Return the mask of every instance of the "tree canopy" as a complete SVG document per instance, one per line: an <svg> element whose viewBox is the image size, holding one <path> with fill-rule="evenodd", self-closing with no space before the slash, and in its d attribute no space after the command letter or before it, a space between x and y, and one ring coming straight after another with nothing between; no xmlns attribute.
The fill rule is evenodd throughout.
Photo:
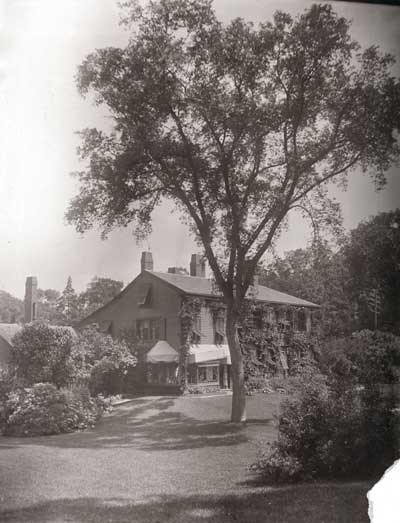
<svg viewBox="0 0 400 523"><path fill-rule="evenodd" d="M323 242L316 243L307 248L287 252L283 257L277 257L260 273L260 280L266 285L290 294L297 295L321 305L323 333L327 336L335 336L348 333L360 329L385 329L398 335L400 327L400 209L379 214L361 222L358 226L345 235L336 249ZM375 324L375 309L378 316Z"/></svg>
<svg viewBox="0 0 400 523"><path fill-rule="evenodd" d="M349 21L335 14L330 5L314 5L296 17L278 11L272 21L255 25L242 19L235 19L225 25L218 21L209 0L159 0L142 7L135 1L126 2L123 23L132 30L129 44L123 49L111 47L97 50L86 58L79 68L77 79L81 95L94 95L95 103L108 107L114 126L110 134L94 128L81 131L82 144L78 153L87 166L77 174L81 189L67 210L67 219L83 232L98 224L105 235L113 228L134 223L139 237L151 231L151 213L164 197L172 200L199 240L227 305L227 336L232 356L233 404L242 397L235 418L243 419L244 389L239 343L235 333L242 304L257 265L281 230L289 213L297 209L319 226L337 222L338 205L328 198L326 185L329 180L343 181L343 176L358 167L370 172L378 187L384 184L384 173L400 153L396 137L400 120L400 89L398 80L391 75L392 56L381 54L375 46L362 51L349 34Z"/></svg>
<svg viewBox="0 0 400 523"><path fill-rule="evenodd" d="M344 255L350 278L350 294L353 300L360 304L360 319L364 327L373 328L374 323L372 319L376 309L378 316L376 323L379 328L386 328L398 334L400 333L400 208L394 211L384 212L361 222L352 232L344 248Z"/></svg>
<svg viewBox="0 0 400 523"><path fill-rule="evenodd" d="M123 282L114 280L109 278L95 276L87 286L86 290L79 294L79 301L81 309L81 315L85 316L109 302L123 289Z"/></svg>

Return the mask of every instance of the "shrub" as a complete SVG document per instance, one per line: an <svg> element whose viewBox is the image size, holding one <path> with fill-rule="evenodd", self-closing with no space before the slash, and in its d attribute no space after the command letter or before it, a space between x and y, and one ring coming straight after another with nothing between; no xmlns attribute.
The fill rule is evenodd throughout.
<svg viewBox="0 0 400 523"><path fill-rule="evenodd" d="M87 383L92 394L96 394L103 393L108 395L117 393L121 393L125 385L125 378L131 368L136 367L137 359L130 351L126 343L122 340L114 340L111 336L100 333L95 326L89 326L80 333L75 341L72 356L77 369L76 378L83 383Z"/></svg>
<svg viewBox="0 0 400 523"><path fill-rule="evenodd" d="M47 383L39 383L30 388L20 388L8 393L8 399L5 404L6 414L6 419L3 430L5 436L32 436L47 435L71 432L94 426L105 410L106 406L101 398L91 398L87 390L58 390L54 385Z"/></svg>
<svg viewBox="0 0 400 523"><path fill-rule="evenodd" d="M287 482L315 478L338 478L370 475L381 472L394 460L397 451L396 436L396 425L398 421L394 416L391 402L381 397L377 388L366 389L360 392L356 387L332 387L325 376L312 367L303 370L303 382L296 395L292 396L282 404L278 423L279 435L278 439L254 466L266 480Z"/></svg>
<svg viewBox="0 0 400 523"><path fill-rule="evenodd" d="M354 333L350 336L333 340L327 344L322 355L322 367L327 374L332 375L334 380L345 381L352 383L356 382L366 387L370 387L385 383L392 383L396 381L395 368L400 365L400 337L387 332L363 330Z"/></svg>
<svg viewBox="0 0 400 523"><path fill-rule="evenodd" d="M13 349L11 353L11 364L15 371L15 375L27 386L42 382L52 383L59 387L67 385L70 381L75 371L71 357L71 353L73 341L73 337L71 333L68 329L61 327L53 327L41 322L25 325L23 329L14 336L13 341Z"/></svg>

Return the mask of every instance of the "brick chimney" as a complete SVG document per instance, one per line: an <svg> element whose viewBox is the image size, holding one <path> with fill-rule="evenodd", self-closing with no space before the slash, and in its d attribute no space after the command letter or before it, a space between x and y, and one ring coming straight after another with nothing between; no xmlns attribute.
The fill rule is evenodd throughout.
<svg viewBox="0 0 400 523"><path fill-rule="evenodd" d="M145 270L149 271L153 271L154 270L153 265L153 259L152 254L153 253L144 251L141 256L141 272L145 271Z"/></svg>
<svg viewBox="0 0 400 523"><path fill-rule="evenodd" d="M25 298L24 302L25 308L25 323L29 323L37 319L37 278L32 276L26 278L25 293Z"/></svg>
<svg viewBox="0 0 400 523"><path fill-rule="evenodd" d="M190 275L193 276L201 277L205 278L205 261L204 256L203 256L199 254L192 254L191 258L190 267Z"/></svg>

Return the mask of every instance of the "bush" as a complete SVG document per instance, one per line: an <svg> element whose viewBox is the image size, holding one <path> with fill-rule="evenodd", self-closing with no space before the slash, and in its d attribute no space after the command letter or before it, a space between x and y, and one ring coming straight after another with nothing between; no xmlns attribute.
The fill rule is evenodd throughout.
<svg viewBox="0 0 400 523"><path fill-rule="evenodd" d="M47 383L39 383L30 388L19 388L9 393L5 406L5 421L2 433L7 436L34 436L66 433L93 427L100 418L107 406L101 398L91 398L87 390L58 390L54 385Z"/></svg>
<svg viewBox="0 0 400 523"><path fill-rule="evenodd" d="M95 326L91 326L84 329L78 336L74 343L72 355L77 371L75 379L87 384L92 394L96 394L103 393L109 395L123 392L125 385L125 379L131 369L135 367L137 363L137 359L130 351L126 343L122 340L114 340L111 336L100 333Z"/></svg>
<svg viewBox="0 0 400 523"><path fill-rule="evenodd" d="M23 329L14 336L13 341L13 348L11 354L11 364L15 371L16 377L23 382L24 385L28 387L36 383L52 383L59 387L67 385L71 380L74 375L75 371L71 357L71 353L73 341L73 337L70 331L64 327L54 327L42 322L36 322L36 323L25 325Z"/></svg>
<svg viewBox="0 0 400 523"><path fill-rule="evenodd" d="M400 337L387 332L363 330L354 333L350 336L333 340L327 344L322 355L322 368L327 374L332 375L334 380L345 381L369 387L384 383L389 384L394 383L397 379L395 370L400 364Z"/></svg>
<svg viewBox="0 0 400 523"><path fill-rule="evenodd" d="M393 413L393 406L390 401L381 397L378 388L365 389L361 392L355 387L340 387L338 383L333 388L326 377L312 367L303 371L303 383L297 395L291 397L282 404L278 423L279 433L278 439L254 466L268 481L288 482L314 478L335 478L362 477L380 473L395 459L397 450L396 433L398 420Z"/></svg>

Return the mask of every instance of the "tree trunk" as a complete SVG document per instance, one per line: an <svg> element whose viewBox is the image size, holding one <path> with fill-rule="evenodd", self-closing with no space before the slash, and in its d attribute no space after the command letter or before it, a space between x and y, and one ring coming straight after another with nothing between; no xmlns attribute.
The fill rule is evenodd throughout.
<svg viewBox="0 0 400 523"><path fill-rule="evenodd" d="M246 401L244 383L244 373L243 362L237 328L238 326L238 318L228 305L227 312L227 317L226 332L231 358L231 369L232 389L233 393L232 398L231 422L246 422Z"/></svg>

